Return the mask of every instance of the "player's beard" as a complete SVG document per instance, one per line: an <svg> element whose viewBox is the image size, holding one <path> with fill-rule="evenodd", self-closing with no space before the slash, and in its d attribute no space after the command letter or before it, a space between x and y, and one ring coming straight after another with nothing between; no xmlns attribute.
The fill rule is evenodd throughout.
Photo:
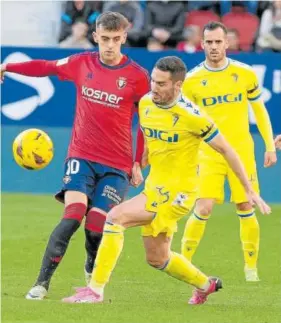
<svg viewBox="0 0 281 323"><path fill-rule="evenodd" d="M174 91L172 90L170 91L163 96L162 96L158 94L158 98L155 100L152 96L152 101L156 104L161 106L165 106L170 104L175 100L174 95Z"/></svg>
<svg viewBox="0 0 281 323"><path fill-rule="evenodd" d="M208 57L209 61L210 61L217 64L218 63L224 59L225 55L223 55L223 54L219 52L215 53L218 55L211 55L211 53L209 53Z"/></svg>

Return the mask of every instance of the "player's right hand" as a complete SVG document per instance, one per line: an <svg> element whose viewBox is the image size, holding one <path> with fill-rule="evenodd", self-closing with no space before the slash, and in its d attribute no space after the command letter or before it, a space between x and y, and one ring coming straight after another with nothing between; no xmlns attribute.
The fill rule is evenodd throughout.
<svg viewBox="0 0 281 323"><path fill-rule="evenodd" d="M143 180L142 170L140 164L137 162L135 162L132 169L132 173L131 184L135 187L137 187L143 182L144 178Z"/></svg>
<svg viewBox="0 0 281 323"><path fill-rule="evenodd" d="M0 83L2 84L4 80L4 74L6 70L6 65L5 64L1 64L0 67L0 74L1 72L0 79Z"/></svg>
<svg viewBox="0 0 281 323"><path fill-rule="evenodd" d="M277 159L276 152L271 152L267 151L269 152L265 152L264 159L264 167L267 168L275 165L277 161Z"/></svg>
<svg viewBox="0 0 281 323"><path fill-rule="evenodd" d="M277 135L274 142L275 144L276 149L281 150L281 134L280 134L278 135Z"/></svg>
<svg viewBox="0 0 281 323"><path fill-rule="evenodd" d="M256 192L252 191L246 195L248 195L249 202L250 202L252 206L257 206L262 214L267 215L271 213L271 208Z"/></svg>

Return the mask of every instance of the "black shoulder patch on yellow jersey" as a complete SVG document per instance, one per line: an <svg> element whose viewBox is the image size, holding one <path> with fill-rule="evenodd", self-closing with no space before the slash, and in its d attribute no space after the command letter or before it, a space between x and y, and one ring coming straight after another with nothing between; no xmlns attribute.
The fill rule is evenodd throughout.
<svg viewBox="0 0 281 323"><path fill-rule="evenodd" d="M255 84L253 89L248 90L247 93L250 94L255 92L259 87L259 85L257 84Z"/></svg>

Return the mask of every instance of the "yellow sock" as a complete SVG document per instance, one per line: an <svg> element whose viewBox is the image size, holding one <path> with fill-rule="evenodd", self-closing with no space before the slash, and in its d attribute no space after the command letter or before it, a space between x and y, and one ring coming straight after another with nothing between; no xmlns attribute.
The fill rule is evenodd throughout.
<svg viewBox="0 0 281 323"><path fill-rule="evenodd" d="M245 268L250 269L255 269L257 266L258 255L259 249L260 231L259 224L256 217L254 209L246 211L236 211L240 219L240 237L242 245L243 252L244 254Z"/></svg>
<svg viewBox="0 0 281 323"><path fill-rule="evenodd" d="M208 218L210 217L208 216L197 215L194 211L193 213L189 218L186 223L185 229L182 241L181 248L181 252L184 256L186 258L191 261L194 254L203 236Z"/></svg>
<svg viewBox="0 0 281 323"><path fill-rule="evenodd" d="M104 227L103 236L101 243L99 247L90 284L90 286L95 290L103 291L102 290L108 281L120 255L123 248L124 234L124 228L123 226L106 222Z"/></svg>
<svg viewBox="0 0 281 323"><path fill-rule="evenodd" d="M190 284L198 288L206 290L209 286L209 278L198 269L188 260L181 255L177 253L172 252L170 258L168 262L162 270L172 277Z"/></svg>

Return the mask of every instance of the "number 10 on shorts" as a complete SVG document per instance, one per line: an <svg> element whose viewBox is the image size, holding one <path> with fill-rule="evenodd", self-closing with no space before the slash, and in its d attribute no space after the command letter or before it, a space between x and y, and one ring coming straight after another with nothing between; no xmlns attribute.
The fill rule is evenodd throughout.
<svg viewBox="0 0 281 323"><path fill-rule="evenodd" d="M66 175L70 175L77 174L79 171L80 167L80 163L79 161L75 159L72 159L67 162L67 168Z"/></svg>

